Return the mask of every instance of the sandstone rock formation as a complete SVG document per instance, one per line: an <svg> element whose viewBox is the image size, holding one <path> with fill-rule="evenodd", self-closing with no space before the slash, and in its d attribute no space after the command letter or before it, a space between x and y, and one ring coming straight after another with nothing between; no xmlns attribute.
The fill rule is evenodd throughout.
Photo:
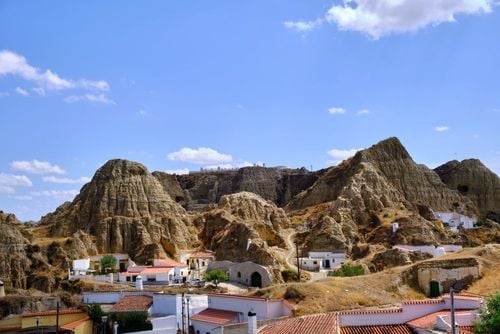
<svg viewBox="0 0 500 334"><path fill-rule="evenodd" d="M312 185L318 177L318 172L312 173L303 168L299 169L277 168L269 168L256 166L241 168L237 170L220 170L199 172L186 175L171 175L161 172L154 172L153 175L158 178L171 197L189 210L197 210L205 208L209 205L218 203L222 196L244 191L255 193L267 200L271 200L279 206L284 206L297 194Z"/></svg>
<svg viewBox="0 0 500 334"><path fill-rule="evenodd" d="M171 199L158 180L141 164L124 160L110 160L96 172L91 181L82 188L80 194L70 203L65 203L54 212L42 217L41 224L51 225L51 235L56 236L70 236L81 231L94 236L98 253L119 252L128 253L140 261L148 261L151 256L164 257L168 254L174 256L180 248L186 248L195 241L188 229L189 222L185 210Z"/></svg>
<svg viewBox="0 0 500 334"><path fill-rule="evenodd" d="M474 159L468 159L461 162L454 160L440 166L435 169L444 183L450 187L471 199L478 207L482 215L500 222L500 178L485 166L484 166L480 160Z"/></svg>
<svg viewBox="0 0 500 334"><path fill-rule="evenodd" d="M228 260L237 262L250 261L269 266L277 265L279 261L269 248L275 246L282 248L286 247L281 231L285 227L289 225L289 221L283 209L277 208L273 202L266 201L256 194L247 192L222 196L218 207L202 214L195 220L195 224L200 231L199 238L204 247L215 251L216 260ZM247 245L250 238L251 244Z"/></svg>
<svg viewBox="0 0 500 334"><path fill-rule="evenodd" d="M27 288L27 281L30 270L31 263L26 252L26 249L29 244L29 240L25 238L21 232L22 228L21 224L13 214L7 214L0 212L0 270L0 279L8 286L12 286L16 288Z"/></svg>

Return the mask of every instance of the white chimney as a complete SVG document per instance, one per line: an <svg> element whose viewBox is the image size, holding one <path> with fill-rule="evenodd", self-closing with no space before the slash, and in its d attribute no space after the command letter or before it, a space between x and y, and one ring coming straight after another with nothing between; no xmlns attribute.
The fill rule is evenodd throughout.
<svg viewBox="0 0 500 334"><path fill-rule="evenodd" d="M396 232L399 228L399 224L397 223L392 223L392 232L395 233L396 233Z"/></svg>
<svg viewBox="0 0 500 334"><path fill-rule="evenodd" d="M248 314L248 334L257 334L257 320L256 313L252 311L249 311Z"/></svg>
<svg viewBox="0 0 500 334"><path fill-rule="evenodd" d="M250 246L252 242L252 240L250 239L247 240L247 245L246 250L248 251Z"/></svg>
<svg viewBox="0 0 500 334"><path fill-rule="evenodd" d="M136 278L136 288L137 290L141 290L142 292L143 288L143 283L142 278L139 274Z"/></svg>

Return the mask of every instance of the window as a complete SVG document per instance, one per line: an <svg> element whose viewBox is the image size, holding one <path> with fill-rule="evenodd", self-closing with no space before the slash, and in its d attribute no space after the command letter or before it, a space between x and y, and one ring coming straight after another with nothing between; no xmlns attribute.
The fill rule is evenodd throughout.
<svg viewBox="0 0 500 334"><path fill-rule="evenodd" d="M238 272L237 275L238 278L241 278L241 272Z"/></svg>
<svg viewBox="0 0 500 334"><path fill-rule="evenodd" d="M316 265L317 265L317 261L313 261L313 264Z"/></svg>

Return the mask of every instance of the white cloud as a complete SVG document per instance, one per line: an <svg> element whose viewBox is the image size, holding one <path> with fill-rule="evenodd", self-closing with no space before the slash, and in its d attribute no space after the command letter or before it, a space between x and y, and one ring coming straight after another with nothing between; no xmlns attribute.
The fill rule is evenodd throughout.
<svg viewBox="0 0 500 334"><path fill-rule="evenodd" d="M77 190L47 190L43 191L36 191L30 192L31 197L32 196L43 197L51 197L61 199L73 199L80 192Z"/></svg>
<svg viewBox="0 0 500 334"><path fill-rule="evenodd" d="M166 170L163 172L170 174L182 175L189 174L189 169L185 168L181 169Z"/></svg>
<svg viewBox="0 0 500 334"><path fill-rule="evenodd" d="M415 31L429 25L435 26L444 22L454 22L457 14L472 14L487 13L491 12L491 6L494 0L422 0L418 1L412 0L347 0L341 5L335 5L330 8L326 16L326 20L337 25L340 30L349 30L365 33L376 39L388 34L408 32Z"/></svg>
<svg viewBox="0 0 500 334"><path fill-rule="evenodd" d="M0 97L5 97L11 95L9 94L11 93L7 92L0 91Z"/></svg>
<svg viewBox="0 0 500 334"><path fill-rule="evenodd" d="M317 19L313 21L286 21L285 20L284 25L286 28L300 32L307 32L311 31L323 23L323 19Z"/></svg>
<svg viewBox="0 0 500 334"><path fill-rule="evenodd" d="M146 110L142 109L141 108L138 112L139 115L142 116L146 116L148 114Z"/></svg>
<svg viewBox="0 0 500 334"><path fill-rule="evenodd" d="M180 161L198 164L221 164L228 163L232 161L232 155L220 153L210 148L202 147L195 149L184 147L178 151L168 154L168 159L176 161Z"/></svg>
<svg viewBox="0 0 500 334"><path fill-rule="evenodd" d="M67 172L60 167L56 165L54 165L47 161L39 161L35 159L30 161L14 161L10 163L10 167L14 170L23 171L27 173L38 174L64 174Z"/></svg>
<svg viewBox="0 0 500 334"><path fill-rule="evenodd" d="M342 114L346 113L346 110L344 108L340 107L332 107L328 109L329 113L332 114Z"/></svg>
<svg viewBox="0 0 500 334"><path fill-rule="evenodd" d="M339 149L332 149L327 152L327 154L334 160L330 160L329 163L336 164L355 155L360 149L356 148L352 148L352 149L343 150Z"/></svg>
<svg viewBox="0 0 500 334"><path fill-rule="evenodd" d="M68 178L63 178L52 176L46 176L42 178L44 182L50 183L61 184L83 184L88 182L92 179L88 177L82 177L74 179Z"/></svg>
<svg viewBox="0 0 500 334"><path fill-rule="evenodd" d="M16 87L15 91L20 95L24 96L28 96L29 94L30 93L26 90L20 87Z"/></svg>
<svg viewBox="0 0 500 334"><path fill-rule="evenodd" d="M0 173L0 186L6 186L10 187L21 186L31 187L32 186L32 182L31 181L27 176L23 175L16 175L12 174Z"/></svg>
<svg viewBox="0 0 500 334"><path fill-rule="evenodd" d="M299 31L310 31L325 21L336 25L340 31L354 31L366 34L375 39L394 33L402 33L416 31L429 25L435 26L445 22L455 22L457 15L465 15L490 13L496 0L344 0L342 4L334 5L329 9L324 18L320 18L314 21L299 21L295 22L289 21L285 22L285 27Z"/></svg>
<svg viewBox="0 0 500 334"><path fill-rule="evenodd" d="M244 106L241 104L237 104L236 107L238 109L244 109Z"/></svg>
<svg viewBox="0 0 500 334"><path fill-rule="evenodd" d="M448 131L451 129L447 126L437 126L433 129L438 132L443 132Z"/></svg>
<svg viewBox="0 0 500 334"><path fill-rule="evenodd" d="M24 56L8 50L2 50L0 53L0 76L5 75L9 75L16 76L28 81L34 82L41 87L50 90L57 90L81 88L82 89L106 91L109 90L109 84L105 81L101 80L95 81L84 79L75 80L65 79L59 76L49 69L44 71L37 68L29 64Z"/></svg>
<svg viewBox="0 0 500 334"><path fill-rule="evenodd" d="M95 103L110 104L114 105L117 103L111 99L110 99L104 94L92 94L88 93L90 94L80 95L73 95L69 96L64 99L67 103L72 103L84 101L89 102Z"/></svg>
<svg viewBox="0 0 500 334"><path fill-rule="evenodd" d="M359 110L356 114L357 115L361 115L370 114L370 110L368 109L363 109Z"/></svg>
<svg viewBox="0 0 500 334"><path fill-rule="evenodd" d="M0 186L0 193L9 194L11 194L15 192L15 189L13 187L7 186Z"/></svg>

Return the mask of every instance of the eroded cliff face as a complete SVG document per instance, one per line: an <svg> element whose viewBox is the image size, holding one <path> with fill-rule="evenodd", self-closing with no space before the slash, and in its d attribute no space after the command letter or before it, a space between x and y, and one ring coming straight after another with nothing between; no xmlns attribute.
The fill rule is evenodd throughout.
<svg viewBox="0 0 500 334"><path fill-rule="evenodd" d="M95 237L95 247L99 253L118 252L129 253L138 260L148 260L152 256L159 257L174 256L180 248L186 248L195 241L189 230L189 220L185 211L181 206L171 199L158 180L141 164L125 160L110 160L96 172L91 181L82 188L80 194L70 203L65 203L54 212L43 217L40 224L51 225L51 236L70 236L77 232L82 231Z"/></svg>
<svg viewBox="0 0 500 334"><path fill-rule="evenodd" d="M283 209L278 208L274 203L265 200L256 194L248 192L242 192L221 197L218 207L203 213L195 220L195 224L199 230L199 238L205 248L213 250L218 260L227 260L240 262L247 261L253 261L260 264L272 266L277 265L285 260L277 258L271 248L275 246L281 248L287 248L282 235L282 228L287 227L290 223ZM250 238L250 244L247 243Z"/></svg>
<svg viewBox="0 0 500 334"><path fill-rule="evenodd" d="M493 172L486 167L480 160L474 159L468 159L460 162L456 160L451 161L436 168L435 170L443 182L451 188L470 198L476 205L479 209L482 215L500 222L500 178Z"/></svg>
<svg viewBox="0 0 500 334"><path fill-rule="evenodd" d="M13 214L6 214L0 211L0 279L8 286L25 289L27 288L28 278L30 270L31 262L26 252L29 242L21 232L22 228L21 224Z"/></svg>
<svg viewBox="0 0 500 334"><path fill-rule="evenodd" d="M304 169L270 168L254 166L241 168L237 170L208 171L183 175L171 175L161 172L154 172L153 175L158 178L166 191L179 203L183 205L186 209L196 211L218 203L223 196L244 191L257 194L266 200L270 200L279 206L284 206L297 194L312 185L320 173L312 173Z"/></svg>

